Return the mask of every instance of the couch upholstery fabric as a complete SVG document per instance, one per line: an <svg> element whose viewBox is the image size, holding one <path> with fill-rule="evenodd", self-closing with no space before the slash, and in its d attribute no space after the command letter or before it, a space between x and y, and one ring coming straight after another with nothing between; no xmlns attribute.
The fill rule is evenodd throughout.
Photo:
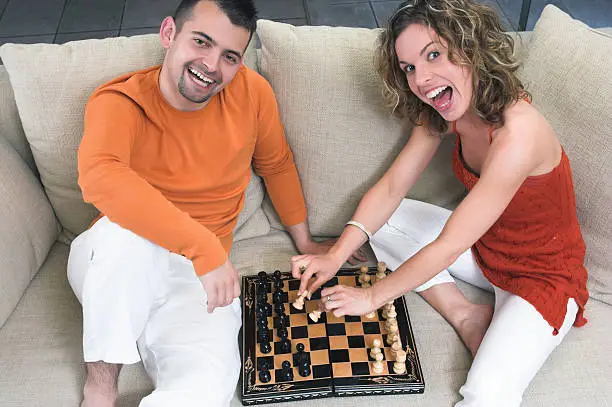
<svg viewBox="0 0 612 407"><path fill-rule="evenodd" d="M384 106L381 95L382 83L374 69L373 50L380 30L376 29L333 27L296 27L288 24L259 20L258 33L261 43L260 71L267 78L275 91L288 140L294 153L297 167L300 173L309 213L309 221L314 235L339 236L343 226L350 218L363 194L384 174L408 139L409 129L402 131L400 124ZM453 175L449 164L454 140L448 137L419 181L409 193L409 197L452 208L462 195L464 188ZM273 226L279 227L277 220L272 222Z"/></svg>
<svg viewBox="0 0 612 407"><path fill-rule="evenodd" d="M592 297L612 305L612 258L610 251L612 240L612 146L609 139L612 132L612 82L610 72L612 65L612 54L603 50L612 50L612 36L590 28L582 22L575 20L554 6L547 6L535 26L521 74L533 96L533 102L553 126L570 159L574 180L578 217L587 247L586 264L589 275L588 287Z"/></svg>

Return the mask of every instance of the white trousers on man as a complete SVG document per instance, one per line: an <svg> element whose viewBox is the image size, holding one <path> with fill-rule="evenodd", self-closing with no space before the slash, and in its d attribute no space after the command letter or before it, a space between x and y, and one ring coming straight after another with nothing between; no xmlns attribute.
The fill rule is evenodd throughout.
<svg viewBox="0 0 612 407"><path fill-rule="evenodd" d="M240 368L240 359L238 347L238 334L241 324L241 311L239 298L227 307L218 308L212 313L207 313L206 294L195 272L191 261L150 242L104 217L72 242L68 264L68 276L70 284L83 307L83 349L85 362L103 362L119 364L130 364L142 361L155 386L155 390L141 401L140 407L165 407L173 405L184 407L228 406L235 392Z"/></svg>
<svg viewBox="0 0 612 407"><path fill-rule="evenodd" d="M553 337L553 329L532 305L520 297L493 286L484 276L469 249L449 267L415 290L420 292L442 283L454 283L453 276L495 294L494 316L470 368L466 382L459 391L463 398L455 407L519 407L524 391L550 354L563 339L572 326L578 310L577 304L573 299L569 300L564 323L558 334ZM390 269L394 270L439 235L451 213L446 209L422 202L405 199L384 226L375 234L370 242L379 261L384 261Z"/></svg>

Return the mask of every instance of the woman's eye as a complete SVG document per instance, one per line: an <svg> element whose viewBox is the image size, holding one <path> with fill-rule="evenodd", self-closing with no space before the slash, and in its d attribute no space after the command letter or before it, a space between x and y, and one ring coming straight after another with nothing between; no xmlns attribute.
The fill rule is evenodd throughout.
<svg viewBox="0 0 612 407"><path fill-rule="evenodd" d="M414 65L405 65L404 68L404 72L407 74L413 72L415 68Z"/></svg>
<svg viewBox="0 0 612 407"><path fill-rule="evenodd" d="M437 58L440 54L438 51L433 51L428 54L428 60L432 60Z"/></svg>

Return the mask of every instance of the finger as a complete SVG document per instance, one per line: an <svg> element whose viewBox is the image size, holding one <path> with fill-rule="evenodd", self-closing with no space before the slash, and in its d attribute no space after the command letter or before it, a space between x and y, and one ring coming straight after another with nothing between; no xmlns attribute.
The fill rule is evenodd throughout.
<svg viewBox="0 0 612 407"><path fill-rule="evenodd" d="M208 313L212 313L216 307L217 305L217 300L218 296L217 291L217 287L213 284L209 289L207 293L207 309Z"/></svg>
<svg viewBox="0 0 612 407"><path fill-rule="evenodd" d="M292 274L294 278L301 278L301 276L303 272L305 267L307 267L311 260L310 256L305 255L307 256L300 256L302 257L298 260L292 262Z"/></svg>
<svg viewBox="0 0 612 407"><path fill-rule="evenodd" d="M325 302L325 307L327 311L332 311L339 308L345 306L347 301L344 299L339 299L334 297L331 301Z"/></svg>
<svg viewBox="0 0 612 407"><path fill-rule="evenodd" d="M308 265L306 269L303 273L300 278L300 286L298 291L298 295L302 295L302 294L308 287L311 278L314 273L314 268L310 265Z"/></svg>
<svg viewBox="0 0 612 407"><path fill-rule="evenodd" d="M342 291L342 286L340 285L336 285L336 286L324 288L321 292L321 296L322 298L326 298L327 296L331 296Z"/></svg>
<svg viewBox="0 0 612 407"><path fill-rule="evenodd" d="M234 297L235 283L233 279L226 284L225 289L225 302L224 306L226 306L230 305L233 301Z"/></svg>
<svg viewBox="0 0 612 407"><path fill-rule="evenodd" d="M363 249L359 249L353 256L360 261L363 262L367 261L367 256Z"/></svg>
<svg viewBox="0 0 612 407"><path fill-rule="evenodd" d="M327 279L323 276L317 275L315 279L311 284L309 290L309 300L312 295L315 292L324 285Z"/></svg>
<svg viewBox="0 0 612 407"><path fill-rule="evenodd" d="M290 260L294 263L302 260L307 257L308 257L308 254L304 254L300 255L292 256Z"/></svg>
<svg viewBox="0 0 612 407"><path fill-rule="evenodd" d="M336 308L333 312L333 315L336 317L342 317L348 314L345 307L338 307L340 308Z"/></svg>
<svg viewBox="0 0 612 407"><path fill-rule="evenodd" d="M238 280L234 280L233 289L233 298L237 298L240 297L241 291L240 285Z"/></svg>
<svg viewBox="0 0 612 407"><path fill-rule="evenodd" d="M356 255L352 255L347 261L350 265L355 265L361 262L354 256Z"/></svg>

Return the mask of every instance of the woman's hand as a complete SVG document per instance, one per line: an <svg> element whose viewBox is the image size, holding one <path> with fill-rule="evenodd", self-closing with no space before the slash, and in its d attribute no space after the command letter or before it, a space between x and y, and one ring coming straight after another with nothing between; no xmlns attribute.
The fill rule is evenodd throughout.
<svg viewBox="0 0 612 407"><path fill-rule="evenodd" d="M326 282L330 280L337 272L341 265L329 254L323 255L301 255L292 257L292 277L301 279L298 295L301 295L304 291L308 290L308 298ZM310 281L314 275L315 279L311 284Z"/></svg>
<svg viewBox="0 0 612 407"><path fill-rule="evenodd" d="M347 315L359 316L364 315L376 310L377 307L373 300L372 288L358 288L339 285L323 289L321 293L321 301L325 311L332 311L335 316L339 317Z"/></svg>

